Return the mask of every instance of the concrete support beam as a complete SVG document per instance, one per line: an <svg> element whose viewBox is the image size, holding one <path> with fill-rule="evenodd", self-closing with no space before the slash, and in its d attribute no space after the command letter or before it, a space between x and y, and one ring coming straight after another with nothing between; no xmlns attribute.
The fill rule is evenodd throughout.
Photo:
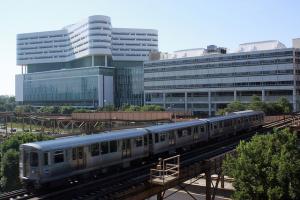
<svg viewBox="0 0 300 200"><path fill-rule="evenodd" d="M264 103L265 99L265 90L263 88L262 93L262 94L261 97L262 95L261 99Z"/></svg>
<svg viewBox="0 0 300 200"><path fill-rule="evenodd" d="M211 91L208 91L208 106L209 116L211 116Z"/></svg>
<svg viewBox="0 0 300 200"><path fill-rule="evenodd" d="M206 185L206 200L211 200L211 175L210 168L209 168L205 171Z"/></svg>
<svg viewBox="0 0 300 200"><path fill-rule="evenodd" d="M108 64L107 55L105 55L105 66L106 68Z"/></svg>
<svg viewBox="0 0 300 200"><path fill-rule="evenodd" d="M166 93L163 93L163 105L166 110Z"/></svg>
<svg viewBox="0 0 300 200"><path fill-rule="evenodd" d="M296 112L297 110L296 97L297 93L296 95L296 90L294 87L293 92L293 98L292 99L293 103L292 101L293 107L293 112Z"/></svg>
<svg viewBox="0 0 300 200"><path fill-rule="evenodd" d="M237 99L237 92L238 91L234 90L234 101L238 100Z"/></svg>
<svg viewBox="0 0 300 200"><path fill-rule="evenodd" d="M187 112L187 92L185 92L185 97L184 101L185 105L185 112Z"/></svg>

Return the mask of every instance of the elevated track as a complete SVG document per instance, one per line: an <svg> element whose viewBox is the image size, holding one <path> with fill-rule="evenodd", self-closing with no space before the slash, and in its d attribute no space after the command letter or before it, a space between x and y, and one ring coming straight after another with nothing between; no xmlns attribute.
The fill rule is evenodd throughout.
<svg viewBox="0 0 300 200"><path fill-rule="evenodd" d="M7 199L36 199L34 200L43 199L117 199L144 199L163 192L168 189L179 185L185 181L197 176L202 173L218 173L221 167L222 160L225 154L234 150L241 140L250 140L253 135L257 133L265 133L275 128L281 129L290 126L295 122L295 118L298 120L300 116L298 115L293 116L264 125L261 129L231 138L220 141L198 148L193 149L185 152L181 152L180 175L179 179L169 184L162 186L154 185L149 182L149 175L150 169L154 167L157 160L152 159L140 165L117 172L109 172L100 177L95 177L85 182L75 181L67 187L62 188L58 188L46 192L42 192L38 194L32 194L23 189L17 190L11 192L0 194L0 200ZM210 193L206 195L212 195Z"/></svg>

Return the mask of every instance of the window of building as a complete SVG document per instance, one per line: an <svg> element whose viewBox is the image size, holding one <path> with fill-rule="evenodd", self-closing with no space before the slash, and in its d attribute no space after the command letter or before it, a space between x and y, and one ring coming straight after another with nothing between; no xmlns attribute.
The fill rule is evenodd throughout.
<svg viewBox="0 0 300 200"><path fill-rule="evenodd" d="M101 154L107 154L109 151L108 142L102 142L101 145Z"/></svg>
<svg viewBox="0 0 300 200"><path fill-rule="evenodd" d="M118 147L118 143L115 139L115 141L110 141L110 152L112 153L113 152L117 152Z"/></svg>
<svg viewBox="0 0 300 200"><path fill-rule="evenodd" d="M54 152L54 163L59 163L64 162L64 154L63 150L58 150Z"/></svg>
<svg viewBox="0 0 300 200"><path fill-rule="evenodd" d="M31 152L30 155L30 166L33 167L37 167L38 165L38 153L36 152Z"/></svg>
<svg viewBox="0 0 300 200"><path fill-rule="evenodd" d="M99 143L94 143L96 144L92 144L91 147L91 156L98 156L100 153L99 147Z"/></svg>

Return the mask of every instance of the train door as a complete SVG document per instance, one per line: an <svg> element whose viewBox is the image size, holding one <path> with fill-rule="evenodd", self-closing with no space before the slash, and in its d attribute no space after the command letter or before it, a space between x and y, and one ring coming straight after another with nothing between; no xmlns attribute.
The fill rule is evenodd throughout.
<svg viewBox="0 0 300 200"><path fill-rule="evenodd" d="M148 136L146 135L143 136L144 146L144 154L148 153Z"/></svg>
<svg viewBox="0 0 300 200"><path fill-rule="evenodd" d="M169 132L169 146L175 145L175 135L174 131L170 131L172 132Z"/></svg>
<svg viewBox="0 0 300 200"><path fill-rule="evenodd" d="M193 132L193 140L195 140L195 141L199 139L200 131L200 126L196 126L198 127L193 127L194 131Z"/></svg>
<svg viewBox="0 0 300 200"><path fill-rule="evenodd" d="M122 141L122 159L128 158L131 157L131 148L130 139L125 139L123 140Z"/></svg>
<svg viewBox="0 0 300 200"><path fill-rule="evenodd" d="M24 177L28 177L30 173L29 160L29 152L28 152L23 149L21 149L21 159L22 159L20 163L20 168L22 168L23 175Z"/></svg>
<svg viewBox="0 0 300 200"><path fill-rule="evenodd" d="M84 147L80 146L82 147L77 147L72 149L72 157L74 165L73 165L75 169L81 169L85 168L86 163L85 158L84 151Z"/></svg>
<svg viewBox="0 0 300 200"><path fill-rule="evenodd" d="M153 139L152 134L148 134L149 142L149 152L150 154L153 153Z"/></svg>

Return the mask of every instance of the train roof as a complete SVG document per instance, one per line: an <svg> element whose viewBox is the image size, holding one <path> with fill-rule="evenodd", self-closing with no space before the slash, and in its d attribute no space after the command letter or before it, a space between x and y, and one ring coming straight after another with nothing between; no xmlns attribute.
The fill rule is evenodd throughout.
<svg viewBox="0 0 300 200"><path fill-rule="evenodd" d="M80 136L74 136L63 138L52 140L36 142L30 143L22 144L22 146L33 147L33 148L45 151L60 149L71 148L75 146L81 146L99 142L104 141L119 140L123 139L136 137L145 135L148 132L144 129L140 128L136 128L134 129L128 129L117 131L108 132L90 135Z"/></svg>
<svg viewBox="0 0 300 200"><path fill-rule="evenodd" d="M198 120L194 120L182 122L170 123L161 125L157 125L144 128L154 133L162 132L171 130L183 128L191 126L195 126L203 124L205 124L208 122L205 120L200 119Z"/></svg>
<svg viewBox="0 0 300 200"><path fill-rule="evenodd" d="M205 119L210 122L213 122L221 120L231 119L240 117L245 116L249 116L257 114L263 114L263 112L262 111L258 111L246 110L247 111L242 111L230 113L229 115L221 116L214 117Z"/></svg>

